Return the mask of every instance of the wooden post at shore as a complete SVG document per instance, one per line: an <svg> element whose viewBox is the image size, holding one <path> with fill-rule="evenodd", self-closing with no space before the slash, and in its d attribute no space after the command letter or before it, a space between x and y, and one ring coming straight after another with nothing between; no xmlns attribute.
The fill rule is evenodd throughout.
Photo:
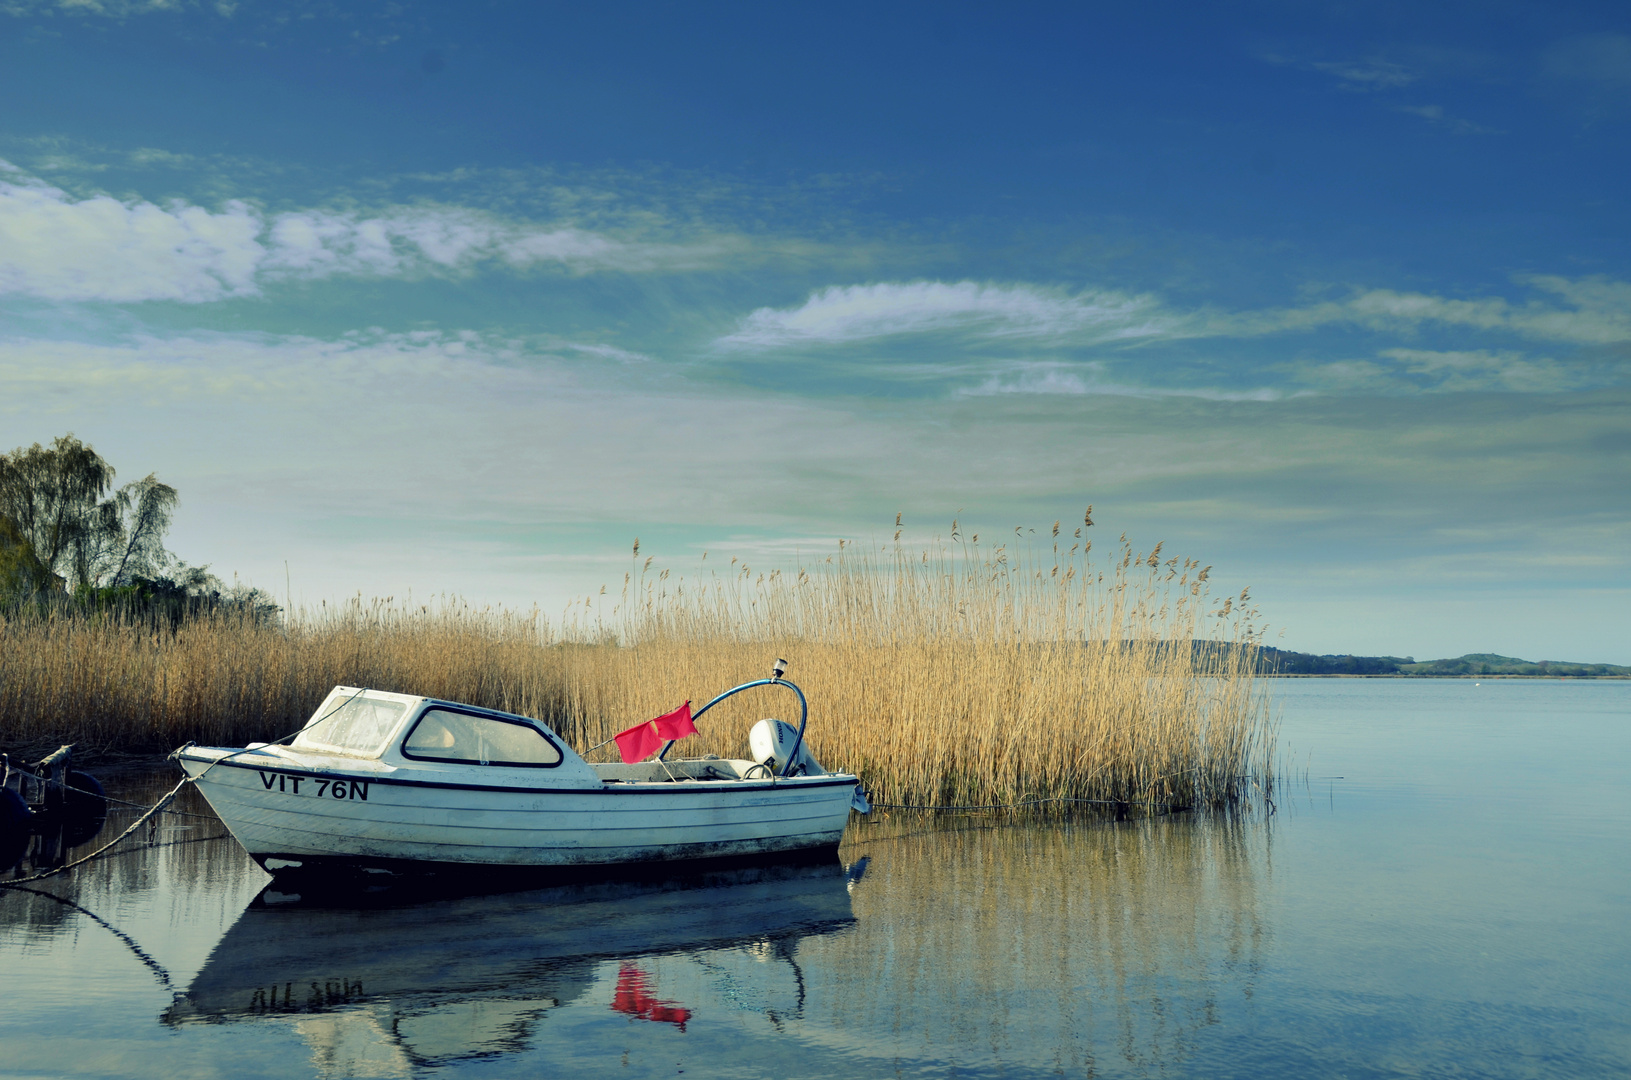
<svg viewBox="0 0 1631 1080"><path fill-rule="evenodd" d="M66 787L71 766L72 754L75 744L67 744L62 746L38 762L32 769L36 776L48 781L44 786L43 801L46 808L52 810L60 809L66 798Z"/></svg>
<svg viewBox="0 0 1631 1080"><path fill-rule="evenodd" d="M67 744L43 758L32 767L34 795L28 799L32 811L51 826L39 831L30 861L36 868L50 868L59 864L64 853L63 840L63 824L67 799L67 787L72 765L73 744Z"/></svg>

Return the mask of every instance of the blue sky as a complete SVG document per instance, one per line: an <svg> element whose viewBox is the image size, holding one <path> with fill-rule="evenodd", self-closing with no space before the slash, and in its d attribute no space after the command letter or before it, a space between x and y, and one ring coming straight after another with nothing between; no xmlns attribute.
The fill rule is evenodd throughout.
<svg viewBox="0 0 1631 1080"><path fill-rule="evenodd" d="M768 566L826 554L838 538L887 537L898 511L918 541L945 533L953 514L993 534L1095 512L1096 529L1213 563L1223 588L1251 585L1283 648L1434 656L1484 652L1631 663L1631 228L1631 13L1611 4L653 5L238 3L0 0L0 442L11 448L73 430L133 479L154 470L183 494L171 546L183 557L308 603L350 595L457 595L549 611L622 575L631 539L682 572L712 551Z"/></svg>

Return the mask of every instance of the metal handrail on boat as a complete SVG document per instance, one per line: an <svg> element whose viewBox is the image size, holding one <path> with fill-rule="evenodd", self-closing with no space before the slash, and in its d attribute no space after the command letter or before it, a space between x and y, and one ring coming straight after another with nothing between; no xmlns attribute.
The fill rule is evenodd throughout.
<svg viewBox="0 0 1631 1080"><path fill-rule="evenodd" d="M795 744L780 775L787 777L797 761L802 744L808 717L807 700L802 690L790 681L781 678L785 662L779 661L771 678L754 680L734 687L718 695L692 714L693 723L715 705L745 690L760 686L775 685L789 687L797 696L802 710ZM676 740L668 740L657 757L657 761L662 761Z"/></svg>

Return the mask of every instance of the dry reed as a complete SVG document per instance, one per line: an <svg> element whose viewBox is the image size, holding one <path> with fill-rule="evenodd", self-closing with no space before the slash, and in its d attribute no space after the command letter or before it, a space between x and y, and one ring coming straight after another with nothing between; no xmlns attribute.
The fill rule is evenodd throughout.
<svg viewBox="0 0 1631 1080"><path fill-rule="evenodd" d="M164 750L186 740L231 745L293 732L334 684L362 685L440 697L540 717L581 750L638 720L769 672L770 660L783 656L812 703L808 743L823 765L859 773L876 802L971 805L1056 797L1190 805L1236 799L1252 784L1269 785L1274 734L1262 683L1253 679L1257 630L1248 594L1213 600L1200 564L1120 545L1103 566L1080 535L984 547L954 526L949 541L924 548L845 544L833 556L792 571L757 572L740 562L685 578L636 560L617 595L579 601L553 626L542 616L449 603L412 607L359 601L300 613L281 628L229 613L196 618L171 631L127 615L23 614L0 618L0 747L75 741L95 747ZM746 729L760 715L796 719L793 697L770 690L742 695L710 713L684 752L746 756Z"/></svg>

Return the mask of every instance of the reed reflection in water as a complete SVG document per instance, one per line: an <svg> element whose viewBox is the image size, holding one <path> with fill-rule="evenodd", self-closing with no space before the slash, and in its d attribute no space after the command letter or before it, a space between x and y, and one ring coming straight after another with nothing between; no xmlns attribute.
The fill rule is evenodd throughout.
<svg viewBox="0 0 1631 1080"><path fill-rule="evenodd" d="M1014 1066L1085 1073L1134 1065L1139 1072L1181 1062L1192 1054L1194 1037L1232 1003L1248 1003L1273 939L1259 902L1271 870L1271 822L1260 817L1173 817L1128 822L1008 824L901 819L851 830L845 854L875 854L866 889L856 890L856 931L812 946L813 998L830 1003L830 1018L839 1028L899 1036L893 1054L971 1067ZM1116 1064L1101 1060L1112 1046Z"/></svg>

